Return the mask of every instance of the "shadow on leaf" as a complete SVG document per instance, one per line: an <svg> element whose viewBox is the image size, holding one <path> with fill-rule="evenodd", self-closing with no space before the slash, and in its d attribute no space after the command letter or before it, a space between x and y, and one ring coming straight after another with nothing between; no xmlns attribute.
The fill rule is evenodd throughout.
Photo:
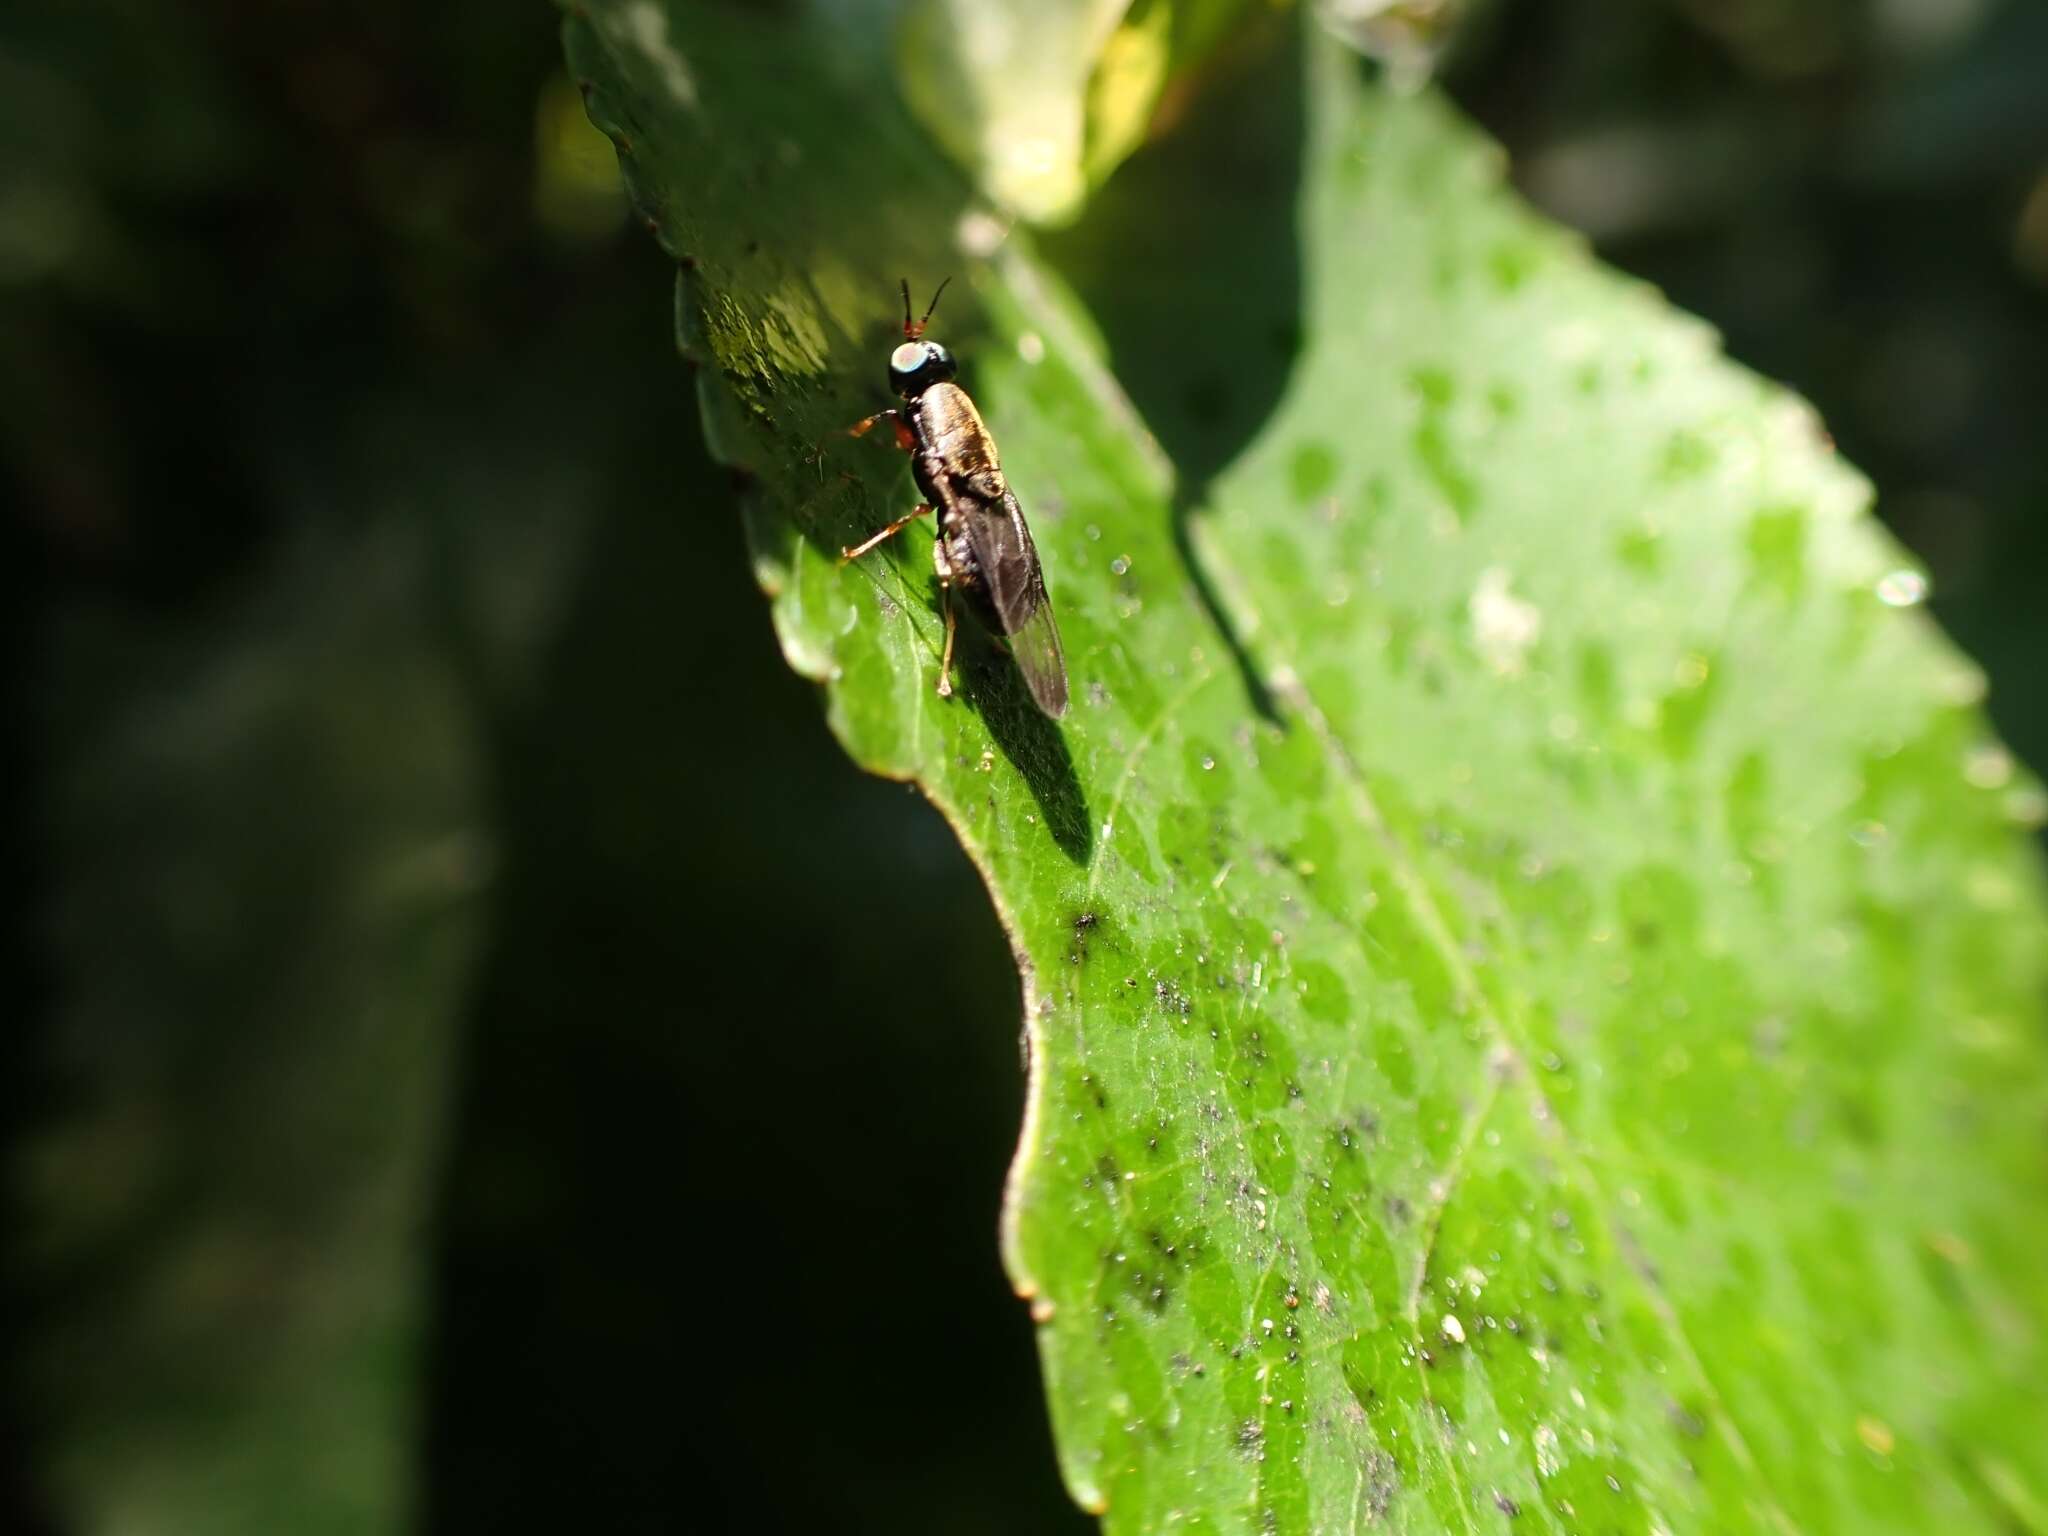
<svg viewBox="0 0 2048 1536"><path fill-rule="evenodd" d="M1092 823L1062 727L1039 711L1012 659L968 618L962 617L954 682L962 695L982 717L998 747L1024 777L1047 825L1061 851L1077 865L1085 866L1092 853Z"/></svg>

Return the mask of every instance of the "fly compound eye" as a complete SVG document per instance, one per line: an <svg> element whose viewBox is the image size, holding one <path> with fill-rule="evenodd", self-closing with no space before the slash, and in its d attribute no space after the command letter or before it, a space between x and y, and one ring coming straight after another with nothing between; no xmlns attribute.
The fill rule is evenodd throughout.
<svg viewBox="0 0 2048 1536"><path fill-rule="evenodd" d="M905 398L913 398L934 383L953 378L956 367L950 353L934 342L908 341L893 349L889 359L889 380L892 390Z"/></svg>

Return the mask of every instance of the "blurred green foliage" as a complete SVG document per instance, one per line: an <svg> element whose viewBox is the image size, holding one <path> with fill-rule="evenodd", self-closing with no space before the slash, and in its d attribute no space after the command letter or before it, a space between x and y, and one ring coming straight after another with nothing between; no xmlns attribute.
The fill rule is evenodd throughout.
<svg viewBox="0 0 2048 1536"><path fill-rule="evenodd" d="M0 1528L86 1531L138 1509L169 1529L271 1530L402 1510L439 1529L666 1529L685 1513L735 1526L1040 1530L1078 1524L1056 1484L1027 1330L997 1269L989 1231L1018 1108L1015 974L957 847L922 805L847 768L769 639L724 480L697 448L694 404L666 340L665 264L621 229L601 168L570 130L552 15L488 5L87 3L10 8L0 39L0 404L21 724L8 741L28 794L11 823L15 1005L0 1064L11 1147ZM1989 668L1993 716L2027 757L2048 758L2041 575L2048 566L2048 369L2048 14L2028 0L1883 0L1614 8L1587 0L1501 0L1459 44L1451 86L1508 145L1530 194L1724 329L1736 356L1795 383L1884 492L1879 509L1932 566L1937 613ZM887 1366L866 1297L922 1293L920 1376ZM1218 421L1214 380L1162 380L1194 422ZM758 1095L764 1041L779 1070L772 1106Z"/></svg>

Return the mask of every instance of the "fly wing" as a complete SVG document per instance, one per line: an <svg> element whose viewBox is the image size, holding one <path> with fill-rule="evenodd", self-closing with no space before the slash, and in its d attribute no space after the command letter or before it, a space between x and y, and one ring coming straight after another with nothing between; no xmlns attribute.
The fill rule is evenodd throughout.
<svg viewBox="0 0 2048 1536"><path fill-rule="evenodd" d="M982 578L999 633L1007 639L1014 658L1035 701L1050 718L1062 718L1068 706L1068 687L1063 654L1040 562L1019 503L1005 484L997 497L980 494L968 484L956 484L954 500Z"/></svg>

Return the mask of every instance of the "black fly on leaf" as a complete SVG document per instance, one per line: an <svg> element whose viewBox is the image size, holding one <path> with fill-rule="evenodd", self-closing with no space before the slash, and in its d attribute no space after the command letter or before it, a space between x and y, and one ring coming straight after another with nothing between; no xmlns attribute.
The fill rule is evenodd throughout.
<svg viewBox="0 0 2048 1536"><path fill-rule="evenodd" d="M945 641L937 692L948 697L956 621L952 594L956 587L982 626L1006 641L1033 698L1044 713L1057 720L1067 711L1068 688L1063 655L1038 556L1020 506L1002 474L996 447L972 399L953 381L958 368L949 350L922 337L946 283L942 282L922 318L914 321L907 279L903 281L904 341L889 355L888 383L905 404L871 415L849 430L857 438L885 419L893 425L898 446L909 454L923 503L857 545L842 550L843 560L858 559L923 514L936 511L937 531L933 555L945 621Z"/></svg>

